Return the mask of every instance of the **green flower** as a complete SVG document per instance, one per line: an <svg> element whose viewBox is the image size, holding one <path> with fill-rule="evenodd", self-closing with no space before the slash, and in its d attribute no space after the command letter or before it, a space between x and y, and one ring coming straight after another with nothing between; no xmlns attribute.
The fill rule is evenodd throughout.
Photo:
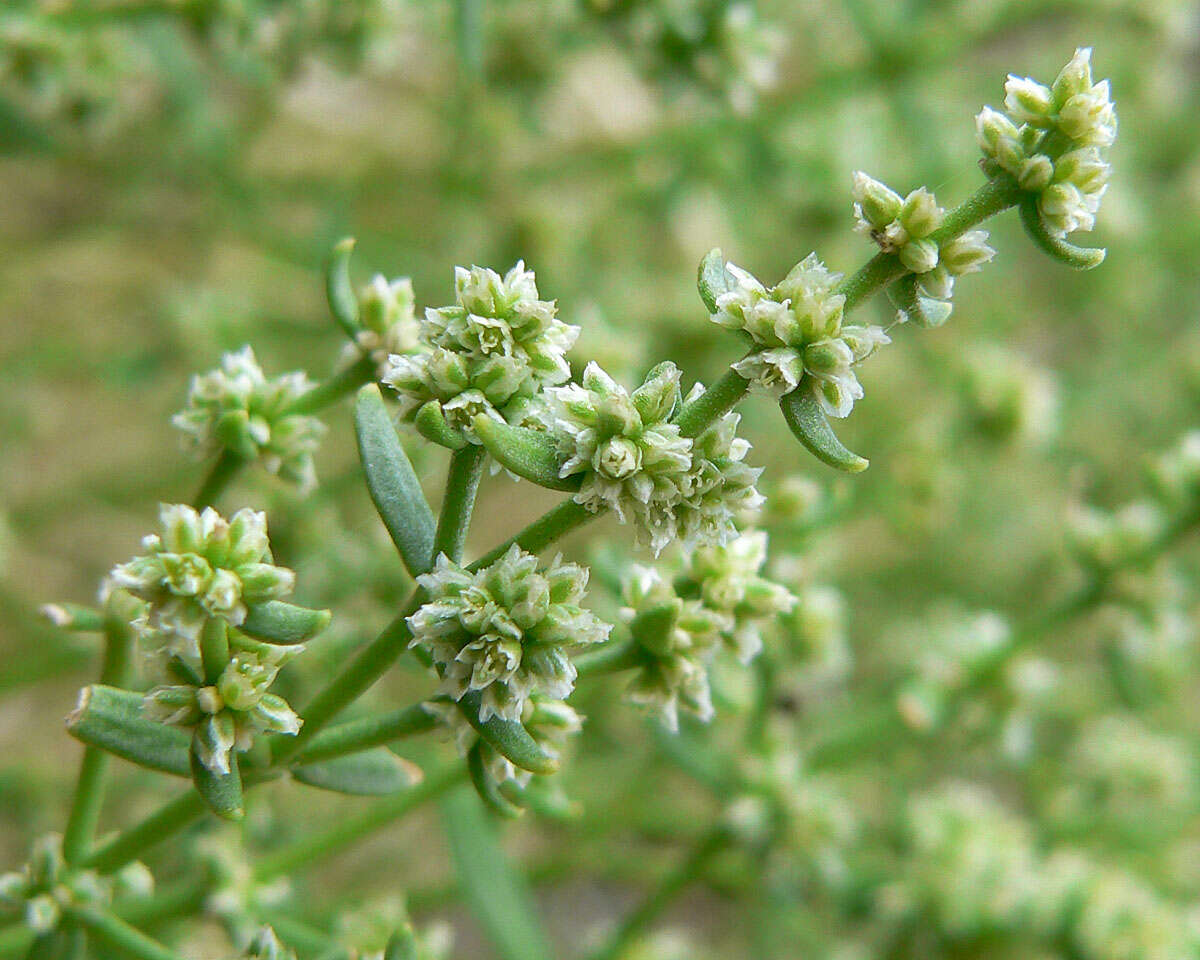
<svg viewBox="0 0 1200 960"><path fill-rule="evenodd" d="M272 380L266 378L250 347L246 345L240 351L224 355L220 368L193 378L186 408L172 418L172 423L187 435L192 445L207 455L225 449L244 460L259 460L268 471L306 491L316 484L313 456L326 429L315 417L289 412L295 402L313 387L303 372L286 374Z"/></svg>
<svg viewBox="0 0 1200 960"><path fill-rule="evenodd" d="M215 774L229 773L231 753L249 751L258 735L268 732L295 736L303 722L282 697L268 692L282 666L301 651L302 647L263 644L232 632L229 637L231 657L215 683L207 684L197 671L186 682L158 685L146 693L143 703L143 713L148 719L191 730L198 759ZM172 664L176 675L187 671L190 665L177 657Z"/></svg>
<svg viewBox="0 0 1200 960"><path fill-rule="evenodd" d="M65 910L74 907L108 907L115 895L125 897L147 897L153 892L153 877L142 863L134 861L109 877L68 864L64 858L61 835L52 833L40 837L33 842L29 863L17 871L0 874L0 918L19 919L33 934L44 935L57 928Z"/></svg>
<svg viewBox="0 0 1200 960"><path fill-rule="evenodd" d="M747 333L757 349L731 367L735 372L778 398L804 385L831 416L846 417L863 393L853 368L890 340L880 326L843 326L844 295L835 292L842 276L828 270L812 253L794 267L780 283L769 289L746 271L730 263L725 266L733 287L716 298L716 311L710 319L724 327Z"/></svg>
<svg viewBox="0 0 1200 960"><path fill-rule="evenodd" d="M1078 230L1091 231L1112 170L1103 153L1116 140L1117 122L1108 80L1093 82L1089 48L1080 48L1049 87L1034 80L1010 75L1005 86L1005 113L987 107L976 117L977 135L989 175L1002 170L1014 178L1022 189L1037 194L1040 217L1049 234L1060 238Z"/></svg>
<svg viewBox="0 0 1200 960"><path fill-rule="evenodd" d="M692 444L670 420L680 403L679 370L669 361L653 368L643 385L630 394L594 363L587 365L581 382L547 390L552 431L564 462L559 472L563 478L582 473L584 481L574 500L595 513L610 508L622 523L635 523L639 539L646 540L657 553L677 536L678 526L674 511L693 487Z"/></svg>
<svg viewBox="0 0 1200 960"><path fill-rule="evenodd" d="M514 544L501 559L474 574L442 555L431 572L417 578L428 599L408 621L413 637L410 645L426 647L443 677L440 692L457 701L470 691L482 691L481 721L496 716L513 721L520 720L526 702L536 693L555 700L565 699L573 690L576 672L568 654L572 648L605 640L611 627L578 605L585 595L588 570L557 558L540 571L537 558L522 551Z"/></svg>
<svg viewBox="0 0 1200 960"><path fill-rule="evenodd" d="M347 345L343 353L342 363L348 364L365 354L375 362L381 377L387 372L390 356L417 353L420 343L420 325L415 316L415 300L411 278L403 277L389 281L383 275L377 274L358 292L359 322L361 326L352 343Z"/></svg>
<svg viewBox="0 0 1200 960"><path fill-rule="evenodd" d="M657 569L634 565L623 586L622 619L628 623L634 638L643 654L642 661L627 691L631 700L655 709L672 732L678 729L678 713L681 708L707 723L714 715L708 669L712 658L722 641L722 634L734 626L731 616L708 608L698 599L683 599Z"/></svg>
<svg viewBox="0 0 1200 960"><path fill-rule="evenodd" d="M571 374L565 355L575 341L580 330L556 318L556 303L539 299L534 276L520 261L503 277L488 268L455 269L456 304L427 311L419 332L424 351L392 355L383 380L400 394L404 415L411 416L428 401L438 400L449 423L474 442L471 421L480 413L505 421L527 401L549 386L565 382Z"/></svg>
<svg viewBox="0 0 1200 960"><path fill-rule="evenodd" d="M742 663L749 663L763 647L763 627L796 605L796 597L785 587L759 575L767 559L767 534L761 530L743 534L726 545L699 548L685 553L683 575L698 592L704 607L727 616L731 626L722 631L722 639Z"/></svg>
<svg viewBox="0 0 1200 960"><path fill-rule="evenodd" d="M142 544L147 552L113 569L109 585L125 590L148 603L140 626L146 634L155 634L168 649L199 657L198 639L205 622L216 617L235 627L245 620L249 607L289 595L294 587L294 572L272 564L265 514L243 508L228 522L210 507L199 513L188 505L162 505L160 509L162 533L147 536Z"/></svg>

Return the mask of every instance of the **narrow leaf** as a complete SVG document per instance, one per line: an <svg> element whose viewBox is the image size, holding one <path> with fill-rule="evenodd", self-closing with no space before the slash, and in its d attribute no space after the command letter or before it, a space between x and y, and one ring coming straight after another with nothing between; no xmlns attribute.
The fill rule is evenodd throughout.
<svg viewBox="0 0 1200 960"><path fill-rule="evenodd" d="M697 279L699 292L702 300L710 313L717 313L717 298L731 288L730 279L721 250L715 247L702 260L699 266Z"/></svg>
<svg viewBox="0 0 1200 960"><path fill-rule="evenodd" d="M420 407L414 418L414 426L423 437L433 443L454 451L460 450L467 446L467 441L446 423L440 403L432 399Z"/></svg>
<svg viewBox="0 0 1200 960"><path fill-rule="evenodd" d="M870 465L868 460L851 452L838 440L817 400L805 388L793 391L782 398L780 404L786 423L797 438L814 456L831 467L854 473L864 471Z"/></svg>
<svg viewBox="0 0 1200 960"><path fill-rule="evenodd" d="M537 919L537 907L522 876L512 868L500 843L494 826L474 792L468 789L458 789L441 801L441 813L451 853L464 897L502 960L548 960L552 955L548 940Z"/></svg>
<svg viewBox="0 0 1200 960"><path fill-rule="evenodd" d="M1106 249L1081 247L1048 233L1038 208L1036 195L1026 194L1019 203L1019 211L1022 223L1027 233L1037 246L1053 258L1075 269L1088 270L1100 265L1106 257Z"/></svg>
<svg viewBox="0 0 1200 960"><path fill-rule="evenodd" d="M520 722L502 720L494 715L484 722L479 719L482 696L478 691L471 691L458 700L458 707L475 730L504 756L522 769L541 774L551 773L558 769L558 761L542 749Z"/></svg>
<svg viewBox="0 0 1200 960"><path fill-rule="evenodd" d="M339 241L334 247L331 253L326 274L326 288L327 298L333 317L351 339L355 339L360 328L359 321L358 303L350 276L349 267L350 257L355 245L355 239L347 237Z"/></svg>
<svg viewBox="0 0 1200 960"><path fill-rule="evenodd" d="M149 769L184 777L190 776L188 736L183 730L146 719L142 714L142 694L101 685L93 685L82 689L77 707L67 719L67 730L76 739Z"/></svg>
<svg viewBox="0 0 1200 960"><path fill-rule="evenodd" d="M511 802L501 793L495 780L489 776L482 754L483 741L478 741L468 753L468 771L476 791L480 798L492 812L502 817L510 819L518 818L522 813L520 807Z"/></svg>
<svg viewBox="0 0 1200 960"><path fill-rule="evenodd" d="M321 632L327 627L331 619L330 611L305 608L282 601L268 601L248 608L247 616L239 628L244 633L263 642L280 645L292 645L304 642Z"/></svg>
<svg viewBox="0 0 1200 960"><path fill-rule="evenodd" d="M480 413L474 420L474 429L482 444L499 464L516 475L549 489L568 491L578 490L582 481L581 474L563 478L558 475L563 462L554 440L546 433L526 428L510 426Z"/></svg>
<svg viewBox="0 0 1200 960"><path fill-rule="evenodd" d="M359 450L372 499L409 572L415 576L430 569L436 524L416 476L399 440L378 387L372 383L359 391L355 411L355 421Z"/></svg>
<svg viewBox="0 0 1200 960"><path fill-rule="evenodd" d="M353 795L389 795L409 788L423 780L422 770L414 764L395 755L384 746L294 768L291 775L300 782L318 788Z"/></svg>
<svg viewBox="0 0 1200 960"><path fill-rule="evenodd" d="M212 771L199 759L194 741L189 753L192 778L197 791L210 809L220 817L227 820L236 821L243 819L244 813L242 784L237 753L232 751L229 757L229 772L223 774Z"/></svg>

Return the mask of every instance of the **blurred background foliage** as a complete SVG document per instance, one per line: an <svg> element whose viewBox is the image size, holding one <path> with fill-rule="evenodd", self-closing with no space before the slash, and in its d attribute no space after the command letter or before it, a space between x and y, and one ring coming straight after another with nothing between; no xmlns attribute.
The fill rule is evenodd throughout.
<svg viewBox="0 0 1200 960"><path fill-rule="evenodd" d="M564 319L584 327L574 360L596 359L630 383L663 357L709 382L736 356L736 344L706 318L694 288L695 265L710 246L769 281L813 249L833 268L849 272L873 252L851 229L850 172L863 168L904 192L925 183L949 206L980 184L972 115L1001 99L1005 73L1051 78L1076 46L1095 45L1097 75L1111 77L1122 125L1097 240L1110 249L1103 268L1081 276L1039 256L1008 215L992 225L996 262L961 286L952 322L934 331L904 329L864 371L865 396L841 431L873 468L852 480L833 475L793 443L771 402L743 405L753 462L765 466L774 568L805 600L774 642L785 680L779 714L799 752L880 703L890 712L869 748L820 753L825 823L778 864L728 857L665 920L682 934L646 945L645 957L1181 957L1166 939L1140 947L1121 918L1100 918L1066 944L961 902L965 889L1000 891L1001 867L971 875L991 846L1031 852L1003 869L1039 872L1057 850L1079 851L1123 913L1186 927L1200 895L1196 557L1186 550L1145 588L1172 623L1102 609L1057 628L945 726L924 724L922 712L976 643L1055 604L1080 578L1065 549L1065 515L1081 497L1111 508L1140 493L1147 457L1196 424L1200 385L1196 266L1200 235L1200 8L1173 0L765 0L755 9L711 0L582 0L407 3L387 0L9 0L0 11L0 491L0 863L19 862L29 834L60 825L77 754L59 723L93 669L91 651L36 622L40 602L89 598L112 564L133 554L160 501L186 499L200 475L168 425L193 373L249 342L268 372L330 373L342 345L321 296L321 262L338 236L357 236L356 270L411 276L420 306L451 302L454 264L506 267L523 257ZM505 835L565 956L652 885L717 808L710 794L665 756L700 742L716 757L739 752L746 682L730 676L712 729L688 725L673 749L603 683L577 695L588 722L564 778L587 816L563 825L528 816ZM301 602L333 607L336 624L292 682L314 681L390 617L408 585L362 489L345 405L329 412L316 494L303 499L258 475L243 480L228 504L268 508L278 560L298 570ZM427 811L296 878L290 907L327 926L343 907L404 895L417 919L450 918L461 957L488 953L460 902L447 853ZM252 847L300 835L362 802L267 789L245 828ZM471 544L482 550L554 501L547 493L499 477L485 483ZM596 562L594 605L611 613L603 569L624 538L606 522L569 542L567 551ZM166 794L152 776L123 768L112 818L129 823ZM376 704L412 701L428 684L410 664L370 694ZM195 868L183 843L157 854L160 878ZM443 458L413 443L434 494ZM883 297L863 311L886 325L894 312ZM946 844L957 818L983 835ZM848 854L840 816L861 836ZM199 944L214 936L204 924L184 931Z"/></svg>

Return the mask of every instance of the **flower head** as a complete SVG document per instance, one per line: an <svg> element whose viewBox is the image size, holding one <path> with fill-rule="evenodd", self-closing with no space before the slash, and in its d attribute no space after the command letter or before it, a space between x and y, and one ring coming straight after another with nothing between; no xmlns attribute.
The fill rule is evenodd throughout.
<svg viewBox="0 0 1200 960"><path fill-rule="evenodd" d="M295 402L313 387L303 372L290 373L268 380L248 345L238 351L224 355L220 368L193 378L186 407L172 418L172 423L186 434L193 445L206 454L225 449L243 459L260 461L268 471L304 489L312 488L316 481L312 458L326 427L314 417L290 412Z"/></svg>
<svg viewBox="0 0 1200 960"><path fill-rule="evenodd" d="M406 416L430 400L439 401L450 424L474 442L471 422L478 413L507 420L511 413L546 387L565 382L571 373L564 355L574 343L580 330L557 319L555 302L540 300L533 273L520 262L504 276L483 267L455 268L456 303L450 306L427 310L419 331L422 351L391 355L383 380L399 393Z"/></svg>
<svg viewBox="0 0 1200 960"><path fill-rule="evenodd" d="M594 512L610 508L622 522L634 522L640 535L658 552L678 533L674 510L687 494L693 462L692 444L670 420L680 401L679 370L669 361L654 368L643 385L630 394L593 362L586 368L581 382L547 390L553 433L564 461L560 471L563 477L582 474L582 485L574 499Z"/></svg>
<svg viewBox="0 0 1200 960"><path fill-rule="evenodd" d="M716 310L710 318L719 325L748 333L757 349L731 367L735 372L778 398L800 387L803 381L829 415L845 417L863 393L853 368L890 340L881 327L843 325L844 296L836 291L842 275L829 271L812 253L794 267L780 283L769 289L747 272L730 263L725 266L733 287L716 298Z"/></svg>
<svg viewBox="0 0 1200 960"><path fill-rule="evenodd" d="M472 690L482 692L481 721L496 716L513 721L520 720L526 701L536 692L552 699L565 699L573 689L576 672L567 652L572 648L606 639L611 628L579 605L585 594L588 576L586 569L557 558L547 567L539 570L537 558L520 550L515 544L498 561L474 574L440 555L434 570L417 579L429 598L408 621L413 635L411 645L426 647L442 675L441 692L457 701Z"/></svg>
<svg viewBox="0 0 1200 960"><path fill-rule="evenodd" d="M420 325L415 316L415 299L411 278L403 277L388 281L382 274L377 274L358 293L359 320L361 328L344 352L343 362L351 362L363 354L372 358L381 377L387 372L389 356L416 353L419 348Z"/></svg>
<svg viewBox="0 0 1200 960"><path fill-rule="evenodd" d="M134 861L111 876L103 876L92 870L82 869L66 861L63 854L63 837L58 834L46 834L36 839L32 846L29 862L19 870L0 874L0 918L19 918L26 928L38 935L47 934L58 927L65 911L73 907L107 907L114 895L144 897L153 892L153 878L142 863Z"/></svg>
<svg viewBox="0 0 1200 960"><path fill-rule="evenodd" d="M977 116L977 135L989 172L1004 171L1016 180L1021 189L1038 195L1038 208L1048 233L1059 238L1079 230L1091 231L1112 169L1102 153L1116 141L1117 121L1108 81L1093 82L1089 48L1079 48L1050 87L1028 78L1010 75L1005 86L1005 113L987 108Z"/></svg>
<svg viewBox="0 0 1200 960"><path fill-rule="evenodd" d="M273 564L268 538L265 514L244 508L227 521L210 507L198 512L187 505L162 505L160 511L161 533L147 536L142 543L146 553L114 568L109 583L147 602L142 628L162 640L165 646L199 657L197 642L205 621L216 617L235 627L244 621L250 606L290 595L294 585L293 571Z"/></svg>

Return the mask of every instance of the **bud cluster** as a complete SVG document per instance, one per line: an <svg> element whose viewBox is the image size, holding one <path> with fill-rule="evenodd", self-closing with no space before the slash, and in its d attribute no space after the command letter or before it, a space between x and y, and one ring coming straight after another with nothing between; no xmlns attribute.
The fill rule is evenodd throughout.
<svg viewBox="0 0 1200 960"><path fill-rule="evenodd" d="M187 505L163 505L161 512L162 533L148 536L142 541L147 553L115 568L108 582L147 603L136 624L163 674L163 682L146 693L144 714L156 721L193 730L193 749L198 759L214 773L229 773L231 751L248 751L256 734L266 731L295 734L302 723L283 698L267 692L282 665L302 650L301 646L260 643L235 628L244 624L252 608L291 594L295 574L273 564L264 514L244 508L227 521L210 507L199 513ZM206 662L201 648L215 639L223 663Z"/></svg>
<svg viewBox="0 0 1200 960"><path fill-rule="evenodd" d="M420 325L415 314L415 298L411 278L403 277L388 281L382 274L376 274L357 294L359 328L355 334L353 343L348 344L343 352L342 363L348 363L364 355L370 357L382 378L388 370L389 358L393 355L405 355L417 352L420 345Z"/></svg>
<svg viewBox="0 0 1200 960"><path fill-rule="evenodd" d="M714 716L709 675L710 663L720 650L727 650L743 663L751 661L763 648L763 631L783 613L792 609L797 599L784 587L760 575L766 559L766 533L751 531L725 545L696 549L684 554L669 581L662 570L634 565L623 582L621 615L641 653L638 668L628 692L632 700L655 707L671 729L677 729L680 707L706 722Z"/></svg>
<svg viewBox="0 0 1200 960"><path fill-rule="evenodd" d="M207 373L193 377L186 407L172 418L172 424L185 433L190 443L205 455L224 450L243 460L260 462L270 472L305 491L311 489L317 482L312 459L326 428L317 418L292 411L295 403L313 387L303 372L290 373L268 380L248 345L238 351L224 355L220 367Z"/></svg>
<svg viewBox="0 0 1200 960"><path fill-rule="evenodd" d="M967 351L963 363L963 397L971 423L979 432L994 441L1036 446L1050 439L1058 430L1058 384L1052 373L1018 354L997 345L982 345Z"/></svg>
<svg viewBox="0 0 1200 960"><path fill-rule="evenodd" d="M521 720L527 701L536 693L553 700L565 699L573 690L576 673L568 652L573 648L604 641L612 628L579 605L586 592L588 570L557 558L541 570L536 557L513 545L506 554L489 566L474 574L440 554L434 570L417 578L428 599L408 621L413 636L410 646L426 648L442 676L441 693L457 701L470 692L481 692L480 721L496 716L511 721Z"/></svg>
<svg viewBox="0 0 1200 960"><path fill-rule="evenodd" d="M684 437L672 419L681 405L679 369L668 360L652 369L641 386L630 394L594 363L587 365L581 381L546 391L551 435L555 438L562 463L559 476L583 478L574 500L594 512L611 509L622 523L633 522L639 538L657 553L671 542L720 543L732 535L735 513L757 506L762 500L754 486L760 471L743 463L750 444L736 436L737 414L726 414L694 440ZM688 396L689 402L703 395L704 388L698 384Z"/></svg>
<svg viewBox="0 0 1200 960"><path fill-rule="evenodd" d="M547 387L565 382L571 374L565 355L575 341L580 330L557 319L555 302L540 300L534 274L519 261L505 276L482 267L455 268L456 304L427 311L420 327L419 351L391 354L383 380L398 392L405 416L411 417L426 403L437 400L448 423L470 441L477 442L471 423L477 414L520 424L525 406Z"/></svg>
<svg viewBox="0 0 1200 960"><path fill-rule="evenodd" d="M856 230L874 241L883 252L895 254L907 270L918 275L918 286L923 297L936 303L923 312L940 323L948 319L955 278L976 272L994 257L996 251L987 244L988 234L983 230L969 230L941 242L936 239L936 232L942 224L945 212L928 189L922 186L903 197L884 184L861 171L854 173L853 190Z"/></svg>
<svg viewBox="0 0 1200 960"><path fill-rule="evenodd" d="M1034 80L1010 75L1005 86L1005 112L986 107L976 118L977 135L989 175L1003 172L1013 177L1022 190L1038 195L1038 206L1044 226L1052 236L1063 237L1078 230L1091 231L1112 170L1103 153L1114 142L1117 129L1115 109L1110 97L1110 81L1093 82L1089 48L1080 48L1049 87Z"/></svg>
<svg viewBox="0 0 1200 960"><path fill-rule="evenodd" d="M715 298L716 308L710 319L723 327L748 333L756 350L732 366L734 371L773 396L780 397L805 384L829 415L845 418L863 393L853 368L890 340L881 327L843 324L844 296L836 291L842 275L829 271L813 253L796 265L780 283L768 290L754 276L731 263L725 266L733 287Z"/></svg>
<svg viewBox="0 0 1200 960"><path fill-rule="evenodd" d="M136 860L109 877L70 865L64 860L61 835L47 834L33 841L29 862L19 871L0 874L0 918L19 918L26 928L39 936L57 929L65 911L73 907L106 907L114 897L147 897L153 892L154 881L147 868Z"/></svg>
<svg viewBox="0 0 1200 960"><path fill-rule="evenodd" d="M200 512L181 504L160 506L161 533L148 535L141 543L145 553L112 569L109 586L127 591L148 604L136 625L147 640L176 652L199 658L199 637L207 621L216 618L235 628L245 621L249 607L290 595L296 578L290 569L274 565L270 549L265 513L243 508L228 521L210 507Z"/></svg>

